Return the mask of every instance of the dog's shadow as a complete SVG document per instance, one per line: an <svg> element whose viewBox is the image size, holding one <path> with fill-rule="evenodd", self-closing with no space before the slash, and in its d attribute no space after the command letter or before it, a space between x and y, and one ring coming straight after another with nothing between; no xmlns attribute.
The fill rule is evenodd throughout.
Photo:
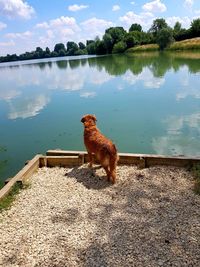
<svg viewBox="0 0 200 267"><path fill-rule="evenodd" d="M100 190L108 187L112 185L107 179L107 176L105 175L101 176L97 174L96 175L96 170L101 168L99 165L98 167L94 167L90 169L91 168L85 167L75 167L70 171L65 174L65 176L70 178L74 178L80 183L81 183L88 189Z"/></svg>

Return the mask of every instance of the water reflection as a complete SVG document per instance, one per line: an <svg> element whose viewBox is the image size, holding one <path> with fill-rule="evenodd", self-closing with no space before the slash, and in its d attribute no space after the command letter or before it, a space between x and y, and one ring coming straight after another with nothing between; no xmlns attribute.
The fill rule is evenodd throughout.
<svg viewBox="0 0 200 267"><path fill-rule="evenodd" d="M130 85L135 85L142 82L144 87L151 89L158 89L165 85L166 73L172 71L177 73L181 68L183 77L180 77L180 88L176 95L176 100L178 101L185 98L190 95L196 98L200 98L200 91L197 82L193 81L191 85L189 73L198 73L200 69L199 61L200 57L199 53L166 53L160 54L154 52L152 53L145 53L125 56L123 55L116 55L101 57L86 58L74 60L61 60L54 62L40 62L36 64L31 64L3 67L0 68L0 77L1 81L0 94L0 99L7 101L9 108L8 119L25 118L36 116L49 102L51 97L48 90L80 91L80 97L87 98L95 97L97 94L95 86L99 86L108 83L112 80L116 80L119 75L121 78L116 87L117 90L121 90L127 87L126 83ZM31 95L27 97L28 89L31 93L33 87L43 91L37 96ZM87 89L91 87L91 91Z"/></svg>
<svg viewBox="0 0 200 267"><path fill-rule="evenodd" d="M39 114L42 109L48 104L50 100L48 96L40 94L41 95L30 96L32 97L29 96L22 99L19 98L14 101L10 102L12 101L8 101L9 107L8 119L15 119L20 118L24 119L28 118L33 117Z"/></svg>
<svg viewBox="0 0 200 267"><path fill-rule="evenodd" d="M166 120L162 122L165 126L166 130L166 135L155 138L153 138L153 147L157 154L167 154L184 155L199 156L200 146L199 142L200 132L200 113L194 113L194 114L182 116L171 116Z"/></svg>
<svg viewBox="0 0 200 267"><path fill-rule="evenodd" d="M9 164L5 168L4 177L12 176L22 165L36 153L44 153L48 149L60 148L64 149L81 150L85 148L82 139L82 126L79 118L86 113L93 113L97 115L99 128L114 141L121 152L150 153L177 155L181 154L188 155L200 155L200 145L198 141L200 136L200 89L199 85L200 67L200 53L144 53L136 55L116 55L88 58L70 59L48 59L48 63L43 60L28 62L15 63L11 66L4 64L0 64L0 134L1 144L7 148L3 156L0 152L0 161L5 158L9 160ZM17 154L18 160L12 157Z"/></svg>
<svg viewBox="0 0 200 267"><path fill-rule="evenodd" d="M144 85L144 87L152 89L158 89L164 84L165 80L164 78L155 77L149 68L145 68L137 75L133 74L130 70L126 72L124 76L123 75L123 80L127 81L128 83L132 85L136 83L137 82L142 81Z"/></svg>

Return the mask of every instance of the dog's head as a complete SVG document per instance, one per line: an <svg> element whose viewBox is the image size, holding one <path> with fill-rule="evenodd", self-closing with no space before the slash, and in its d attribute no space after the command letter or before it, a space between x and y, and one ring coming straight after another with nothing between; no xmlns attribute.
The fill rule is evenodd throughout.
<svg viewBox="0 0 200 267"><path fill-rule="evenodd" d="M81 120L81 121L84 125L86 127L91 126L95 126L96 124L96 122L97 120L95 115L88 114L84 116L83 116Z"/></svg>

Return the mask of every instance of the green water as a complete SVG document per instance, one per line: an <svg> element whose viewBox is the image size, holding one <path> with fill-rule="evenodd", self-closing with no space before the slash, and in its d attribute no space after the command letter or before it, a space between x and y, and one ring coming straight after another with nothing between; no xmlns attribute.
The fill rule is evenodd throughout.
<svg viewBox="0 0 200 267"><path fill-rule="evenodd" d="M86 58L64 58L57 60L53 59L12 63L0 65L0 179L12 176L23 166L25 161L32 158L36 153L45 153L47 149L83 150L84 146L82 137L83 129L80 120L84 114L91 113L96 115L98 126L104 134L114 141L120 152L147 153L175 155L185 155L200 156L200 53L188 53L165 54L150 53L131 56L122 55Z"/></svg>

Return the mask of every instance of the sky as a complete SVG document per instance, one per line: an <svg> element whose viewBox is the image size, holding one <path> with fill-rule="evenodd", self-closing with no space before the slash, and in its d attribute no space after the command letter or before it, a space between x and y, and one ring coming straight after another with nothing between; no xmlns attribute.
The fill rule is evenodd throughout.
<svg viewBox="0 0 200 267"><path fill-rule="evenodd" d="M176 21L179 21L184 28L189 28L192 20L200 17L200 0L137 0L133 1L127 0L101 0L99 1L85 0L0 0L0 56L14 53L19 54L28 51L33 51L39 46L44 49L48 47L52 50L56 44L61 42L65 44L69 41L84 42L90 39L94 39L97 35L101 38L107 28L117 26L121 26L128 30L133 23L139 23L146 32L151 26L154 19L159 18L164 18L169 26L173 27Z"/></svg>

